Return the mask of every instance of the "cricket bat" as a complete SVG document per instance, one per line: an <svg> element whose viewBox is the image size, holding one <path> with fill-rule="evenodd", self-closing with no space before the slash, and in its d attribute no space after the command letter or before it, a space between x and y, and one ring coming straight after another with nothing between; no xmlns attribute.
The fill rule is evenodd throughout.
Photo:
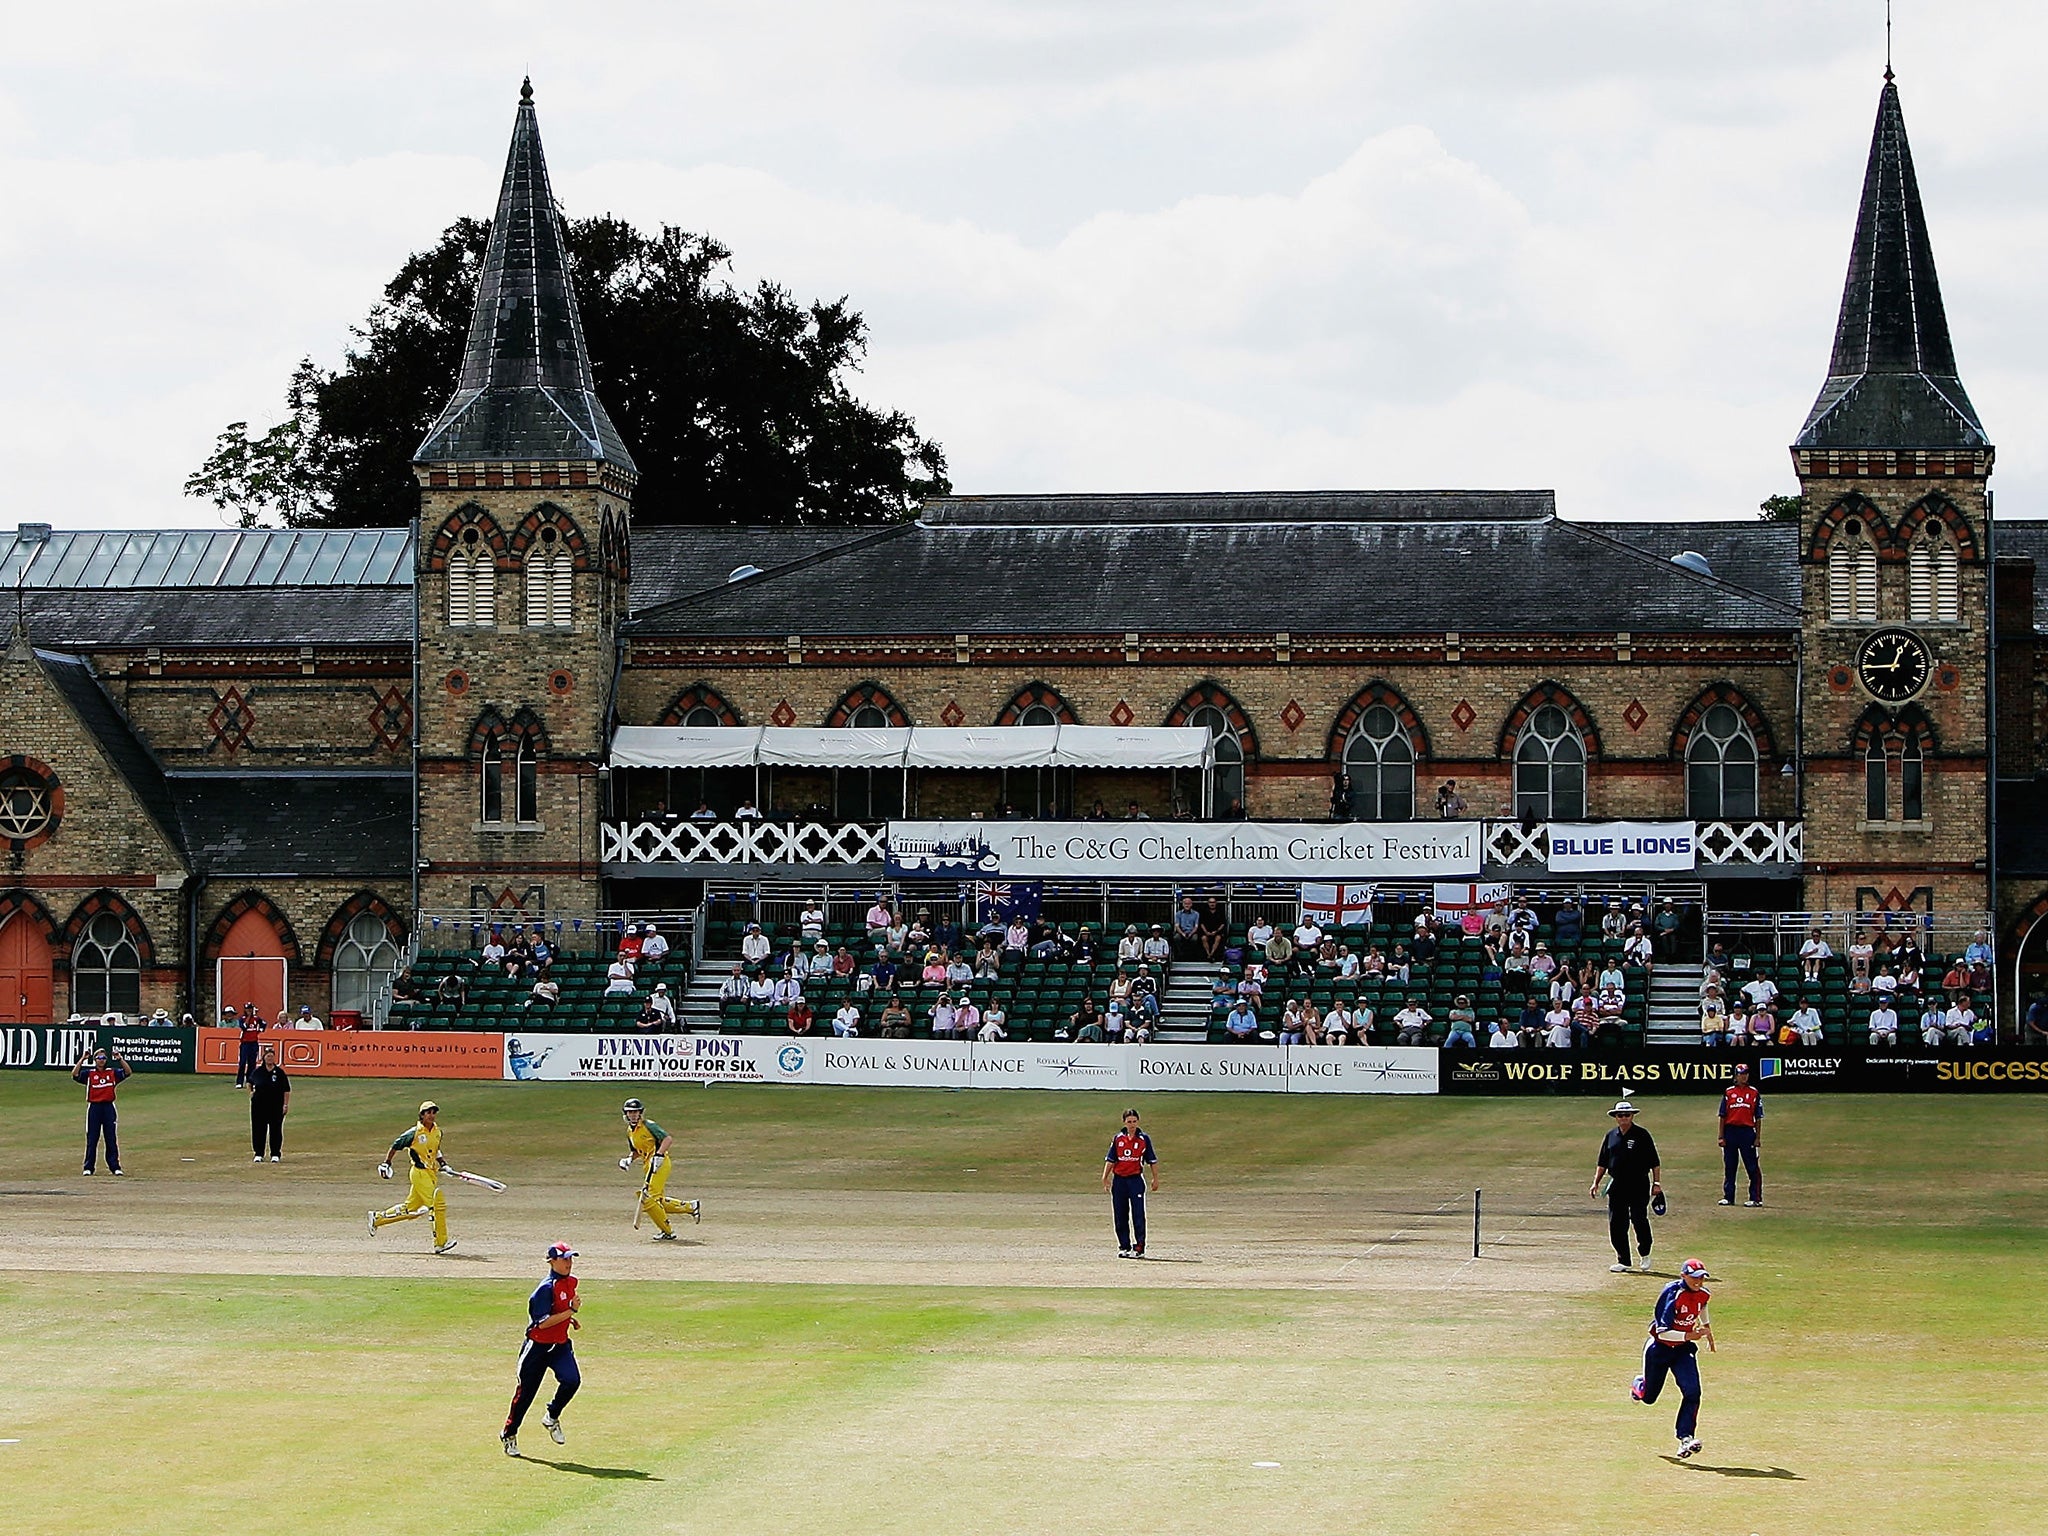
<svg viewBox="0 0 2048 1536"><path fill-rule="evenodd" d="M453 1178L503 1193L508 1187L505 1183L475 1173L451 1169L450 1174Z"/></svg>
<svg viewBox="0 0 2048 1536"><path fill-rule="evenodd" d="M635 1231L639 1230L652 1179L653 1168L653 1160L650 1156L648 1160L648 1173L636 1198L632 1221L632 1226Z"/></svg>

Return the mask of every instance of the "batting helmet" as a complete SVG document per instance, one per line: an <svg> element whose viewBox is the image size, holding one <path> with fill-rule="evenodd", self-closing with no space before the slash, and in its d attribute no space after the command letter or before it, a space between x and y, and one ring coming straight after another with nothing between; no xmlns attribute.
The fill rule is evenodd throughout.
<svg viewBox="0 0 2048 1536"><path fill-rule="evenodd" d="M630 1098L622 1105L622 1112L644 1112L644 1104L637 1098Z"/></svg>

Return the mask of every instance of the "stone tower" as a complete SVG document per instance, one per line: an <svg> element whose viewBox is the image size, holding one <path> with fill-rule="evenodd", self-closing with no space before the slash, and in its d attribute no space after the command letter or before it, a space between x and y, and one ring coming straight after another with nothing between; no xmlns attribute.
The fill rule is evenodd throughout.
<svg viewBox="0 0 2048 1536"><path fill-rule="evenodd" d="M1805 634L1801 696L1809 909L1987 910L1991 905L1987 875L1989 495L1993 449L1958 376L1896 85L1886 70L1828 377L1791 451L1803 494L1801 559Z"/></svg>
<svg viewBox="0 0 2048 1536"><path fill-rule="evenodd" d="M419 794L422 907L431 910L522 907L528 914L587 915L598 906L598 782L615 668L615 632L626 615L630 509L637 468L596 394L570 275L562 222L548 182L529 80L523 88L457 386L414 457L423 496L417 542Z"/></svg>

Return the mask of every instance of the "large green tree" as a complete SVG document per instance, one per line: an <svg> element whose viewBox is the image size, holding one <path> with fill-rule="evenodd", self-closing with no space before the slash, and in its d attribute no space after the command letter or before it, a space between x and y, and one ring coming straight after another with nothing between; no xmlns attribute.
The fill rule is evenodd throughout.
<svg viewBox="0 0 2048 1536"><path fill-rule="evenodd" d="M641 468L634 515L639 523L863 524L905 516L921 499L950 491L944 455L905 412L877 410L856 398L849 384L866 351L866 324L843 300L802 305L772 282L742 291L729 278L729 252L711 238L667 227L650 236L613 217L566 221L566 237L597 390ZM233 422L184 488L251 523L344 527L404 525L418 510L410 459L455 381L490 224L465 218L404 263L332 372L304 360L288 382L285 420L261 435Z"/></svg>

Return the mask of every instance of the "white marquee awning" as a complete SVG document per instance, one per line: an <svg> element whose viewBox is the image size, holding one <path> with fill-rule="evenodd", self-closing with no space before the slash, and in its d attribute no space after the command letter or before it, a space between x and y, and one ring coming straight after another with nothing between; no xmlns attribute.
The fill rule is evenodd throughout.
<svg viewBox="0 0 2048 1536"><path fill-rule="evenodd" d="M1124 728L1059 725L974 728L923 727L886 729L785 727L619 727L614 737L609 762L612 768L699 768L756 766L990 769L1039 767L1178 768L1205 769L1213 762L1213 738L1202 726Z"/></svg>

